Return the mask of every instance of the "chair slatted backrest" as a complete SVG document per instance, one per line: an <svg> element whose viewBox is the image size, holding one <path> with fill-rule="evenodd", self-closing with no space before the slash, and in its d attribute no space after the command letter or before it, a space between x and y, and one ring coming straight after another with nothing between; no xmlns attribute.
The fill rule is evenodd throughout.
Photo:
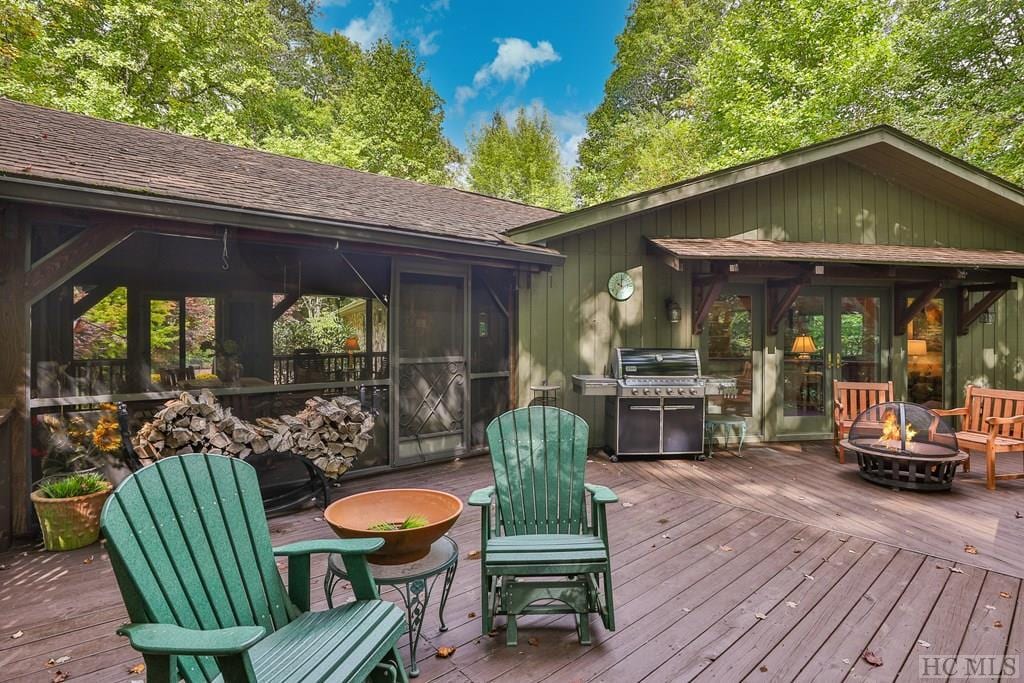
<svg viewBox="0 0 1024 683"><path fill-rule="evenodd" d="M1024 392L1007 390L992 389L970 385L966 389L965 405L968 411L963 423L964 430L969 431L988 432L989 428L985 421L991 417L1011 417L1024 414ZM997 435L1017 439L1024 438L1024 425L1018 423L997 426Z"/></svg>
<svg viewBox="0 0 1024 683"><path fill-rule="evenodd" d="M271 632L290 622L299 612L288 598L275 562L255 469L239 459L217 455L194 454L165 458L135 473L120 484L104 506L101 522L117 580L133 623L168 623L188 628L213 629L244 625L261 625ZM213 658L180 657L179 672L188 681L206 681L220 673Z"/></svg>
<svg viewBox="0 0 1024 683"><path fill-rule="evenodd" d="M842 413L838 418L852 420L862 412L875 405L894 401L893 382L853 382L833 380L833 396L842 406Z"/></svg>
<svg viewBox="0 0 1024 683"><path fill-rule="evenodd" d="M585 522L583 489L589 430L586 421L572 413L555 407L533 406L509 411L491 421L486 430L493 466L500 519L505 535L540 534L579 534Z"/></svg>

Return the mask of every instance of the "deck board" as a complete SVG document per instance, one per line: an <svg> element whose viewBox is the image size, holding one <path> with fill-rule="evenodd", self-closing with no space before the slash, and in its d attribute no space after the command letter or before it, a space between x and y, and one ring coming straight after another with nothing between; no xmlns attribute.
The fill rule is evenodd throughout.
<svg viewBox="0 0 1024 683"><path fill-rule="evenodd" d="M480 634L479 561L466 556L479 546L479 511L468 508L450 532L462 553L446 614L449 631L440 634L436 610L429 609L419 654L422 683L495 681L872 680L917 680L919 654L1024 654L1024 521L1015 516L1024 506L1024 482L1002 482L994 493L981 486L981 461L947 494L897 492L861 481L853 464L836 464L826 443L749 446L742 455L721 451L710 461L640 459L613 464L596 453L588 464L588 479L615 488L623 502L608 510L618 630L609 634L593 619L594 645L579 647L570 617L553 615L520 619L520 647L506 649L503 638ZM0 556L0 661L1 681L46 681L53 677L46 660L69 654L73 659L61 667L81 681L127 681L140 678L127 670L142 660L114 631L126 618L104 548L99 545L61 555L24 547ZM491 483L487 459L472 459L342 482L335 496L383 487L422 486L441 488L466 498L472 490ZM331 535L318 511L310 509L270 520L274 544ZM313 559L314 610L327 606L321 588L326 565L324 558ZM433 649L443 645L458 648L450 659L434 658ZM880 654L883 666L871 666L861 656L866 649Z"/></svg>

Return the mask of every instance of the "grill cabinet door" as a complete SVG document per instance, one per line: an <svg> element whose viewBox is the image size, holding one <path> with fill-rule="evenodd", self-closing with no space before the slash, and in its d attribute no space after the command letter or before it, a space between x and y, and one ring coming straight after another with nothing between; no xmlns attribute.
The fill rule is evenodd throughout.
<svg viewBox="0 0 1024 683"><path fill-rule="evenodd" d="M686 398L670 399L666 398L664 404L662 451L666 453L701 453L704 449L703 439L704 435L704 412L705 400L701 398Z"/></svg>
<svg viewBox="0 0 1024 683"><path fill-rule="evenodd" d="M624 454L656 454L660 453L661 435L661 399L620 399L618 406L619 413L617 419L617 452Z"/></svg>

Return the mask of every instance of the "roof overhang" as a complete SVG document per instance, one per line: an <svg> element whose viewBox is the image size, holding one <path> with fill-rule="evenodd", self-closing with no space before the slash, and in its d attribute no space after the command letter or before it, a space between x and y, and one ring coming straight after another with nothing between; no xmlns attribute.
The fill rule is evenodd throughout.
<svg viewBox="0 0 1024 683"><path fill-rule="evenodd" d="M535 244L702 195L831 158L839 157L908 188L950 203L955 203L998 224L1018 229L1024 226L1024 189L969 164L888 126L880 126L764 159L706 174L671 185L632 195L515 228L505 233L514 241L525 244Z"/></svg>
<svg viewBox="0 0 1024 683"><path fill-rule="evenodd" d="M564 256L553 250L509 241L503 244L430 235L389 227L306 217L156 196L150 196L72 184L66 184L0 174L0 199L86 210L97 210L136 216L177 220L209 225L226 225L278 233L315 236L346 241L435 252L448 256L485 258L548 267L562 264Z"/></svg>

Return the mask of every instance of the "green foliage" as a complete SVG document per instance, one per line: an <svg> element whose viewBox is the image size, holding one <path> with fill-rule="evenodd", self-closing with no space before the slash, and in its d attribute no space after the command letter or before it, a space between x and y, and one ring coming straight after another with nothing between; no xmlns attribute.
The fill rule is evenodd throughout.
<svg viewBox="0 0 1024 683"><path fill-rule="evenodd" d="M378 522L368 527L368 531L394 531L420 528L428 525L429 521L426 517L419 515L411 515L401 522Z"/></svg>
<svg viewBox="0 0 1024 683"><path fill-rule="evenodd" d="M97 473L75 473L70 475L42 483L38 489L46 498L63 499L87 495L99 492L109 488L109 482L101 475Z"/></svg>
<svg viewBox="0 0 1024 683"><path fill-rule="evenodd" d="M469 139L470 157L468 168L469 186L476 192L558 210L569 210L573 205L559 155L558 143L545 111L529 115L525 109L520 108L511 127L500 112L495 113L490 123L472 134Z"/></svg>
<svg viewBox="0 0 1024 683"><path fill-rule="evenodd" d="M357 336L358 330L343 314L344 309L353 303L352 299L342 297L314 296L306 296L302 297L274 322L273 342L275 354L292 354L297 348L315 348L321 353L335 353L343 351L344 341L350 337Z"/></svg>
<svg viewBox="0 0 1024 683"><path fill-rule="evenodd" d="M580 148L580 165L574 174L574 189L586 204L601 201L802 146L881 123L891 124L1016 183L1024 179L1024 8L1017 0L738 0L637 0L618 43L615 69L606 84L604 101L588 119L588 136Z"/></svg>
<svg viewBox="0 0 1024 683"><path fill-rule="evenodd" d="M324 35L313 27L312 18L318 4L312 0L73 0L0 0L0 95L60 109L304 157L309 159L435 183L449 182L448 164L458 156L441 131L442 100L423 78L422 68L408 47L381 42L365 53L341 34Z"/></svg>

